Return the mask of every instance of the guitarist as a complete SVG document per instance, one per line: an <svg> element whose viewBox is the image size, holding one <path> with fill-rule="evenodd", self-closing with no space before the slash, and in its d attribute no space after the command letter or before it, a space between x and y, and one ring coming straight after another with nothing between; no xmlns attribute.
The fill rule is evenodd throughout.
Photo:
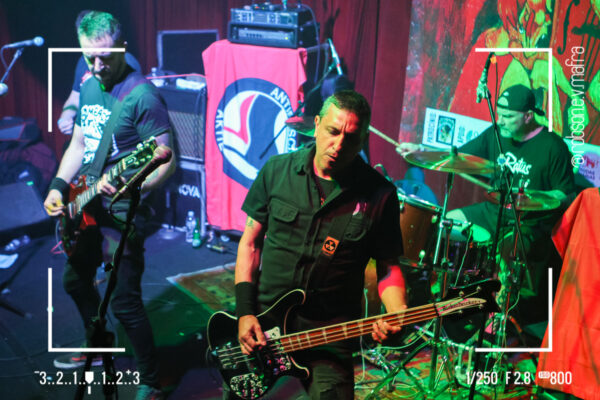
<svg viewBox="0 0 600 400"><path fill-rule="evenodd" d="M108 48L124 48L126 44L121 37L121 24L109 13L91 11L82 18L77 34L87 63L93 76L82 85L80 105L72 139L63 157L44 204L49 216L59 216L64 212L66 200L64 196L70 182L79 174L89 175L96 157L103 157L99 160L104 172L131 152L137 144L153 136L159 145L169 145L170 127L166 106L156 89L126 63L124 53L98 50ZM144 218L141 212L135 218L135 232L128 237L118 272L117 284L111 298L111 308L125 329L133 347L140 378L137 399L163 398L159 388L157 359L151 327L141 298L141 279L144 268L143 231ZM74 252L67 261L63 277L64 288L73 299L87 329L98 312L100 297L94 285L95 272L101 262L110 262L121 236L123 225L115 222L108 213L107 208L119 182L111 182L104 176L96 182L101 195L91 201L86 210L94 218L96 225L83 230L77 240ZM153 189L166 179L174 169L172 160L160 166L146 178L141 187L143 193ZM76 368L82 366L86 358L79 354L69 354L54 360L56 368ZM116 216L124 220L130 199L123 199L113 206ZM109 141L101 155L103 136ZM88 186L93 176L87 176ZM134 170L123 178L133 176ZM113 127L109 132L107 125Z"/></svg>
<svg viewBox="0 0 600 400"><path fill-rule="evenodd" d="M265 336L256 316L291 289L300 288L306 290L306 300L288 324L290 331L304 330L359 318L364 285L364 269L370 257L376 259L379 293L388 313L406 308L406 294L404 280L397 261L402 251L398 201L394 186L357 156L367 139L371 111L366 99L355 91L339 91L327 99L315 121L315 143L295 152L273 157L262 168L248 193L242 208L247 214L247 221L239 245L235 271L236 313L238 317L238 337L244 354L266 345ZM354 399L354 388L352 355L356 341L340 341L293 354L296 361L310 369L310 378L302 384L312 399ZM379 320L374 326L373 338L380 342L400 329Z"/></svg>

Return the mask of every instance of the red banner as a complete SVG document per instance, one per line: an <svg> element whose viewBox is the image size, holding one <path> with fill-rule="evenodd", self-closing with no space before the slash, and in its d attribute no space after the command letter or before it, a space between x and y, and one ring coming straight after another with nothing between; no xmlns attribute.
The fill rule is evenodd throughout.
<svg viewBox="0 0 600 400"><path fill-rule="evenodd" d="M306 49L286 49L235 44L222 40L211 45L203 54L208 90L205 149L206 172L207 210L208 223L223 230L233 229L243 231L245 220L241 207L247 191L260 169L271 156L296 150L296 131L285 127L284 121L292 115L303 95L301 88L306 79L305 69L307 54Z"/></svg>

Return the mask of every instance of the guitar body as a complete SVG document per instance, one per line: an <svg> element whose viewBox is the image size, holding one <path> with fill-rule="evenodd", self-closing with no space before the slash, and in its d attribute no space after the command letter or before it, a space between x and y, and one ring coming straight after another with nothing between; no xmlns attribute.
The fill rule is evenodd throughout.
<svg viewBox="0 0 600 400"><path fill-rule="evenodd" d="M69 212L59 218L59 231L63 247L67 256L71 256L74 253L77 239L82 232L88 227L96 224L94 218L84 210L83 210L70 217ZM70 184L68 202L71 203L75 201L77 197L89 189L87 185L85 176L81 176L76 182Z"/></svg>
<svg viewBox="0 0 600 400"><path fill-rule="evenodd" d="M74 252L77 239L83 230L92 225L96 225L94 218L89 214L85 212L85 206L99 194L97 186L95 185L88 186L85 177L81 175L75 183L70 185L69 198L65 208L65 212L59 219L60 230L60 235L64 251L70 257ZM129 169L138 168L147 163L151 160L157 145L155 138L151 137L145 141L138 144L135 150L129 155L120 160L107 172L103 176L110 182L116 182L116 179L125 171Z"/></svg>
<svg viewBox="0 0 600 400"><path fill-rule="evenodd" d="M290 310L295 306L302 304L305 296L303 290L293 290L282 297L271 307L257 317L268 342L267 346L249 356L242 354L237 336L238 328L238 319L225 312L218 312L212 315L208 322L207 331L208 342L211 353L224 380L235 394L243 399L255 399L264 395L282 375L291 375L303 379L308 378L309 370L297 364L290 355L281 348L277 338L286 333L286 323Z"/></svg>

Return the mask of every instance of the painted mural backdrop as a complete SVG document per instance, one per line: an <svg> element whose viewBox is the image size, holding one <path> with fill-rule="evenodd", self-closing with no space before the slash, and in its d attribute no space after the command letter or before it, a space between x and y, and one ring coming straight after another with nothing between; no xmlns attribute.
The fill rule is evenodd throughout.
<svg viewBox="0 0 600 400"><path fill-rule="evenodd" d="M487 102L476 103L476 90L488 53L475 52L475 48L530 49L526 51L497 51L496 63L491 65L488 80L493 99L505 88L518 83L524 84L534 89L538 106L549 113L549 90L552 95L552 130L562 137L574 139L575 143L600 144L600 21L600 0L466 0L450 2L443 0L414 0L413 4L407 76L399 140L421 141L425 111L428 107L490 121ZM544 116L537 121L548 127L549 120ZM550 76L548 63L552 63L552 71Z"/></svg>

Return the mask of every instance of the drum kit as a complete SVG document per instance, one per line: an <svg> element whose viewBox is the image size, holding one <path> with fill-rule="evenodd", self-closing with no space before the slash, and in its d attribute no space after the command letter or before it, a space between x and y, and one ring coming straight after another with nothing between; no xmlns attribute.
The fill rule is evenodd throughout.
<svg viewBox="0 0 600 400"><path fill-rule="evenodd" d="M496 276L496 254L499 232L491 233L484 228L471 223L447 218L448 204L455 174L486 189L488 200L509 210L514 207L518 225L521 211L545 211L557 208L561 202L541 191L519 189L514 193L512 201L506 204L500 193L472 175L482 175L494 172L494 163L480 157L458 152L454 146L450 151L414 151L403 156L407 162L418 167L448 174L442 207L398 190L400 206L400 223L404 252L401 262L404 266L430 272L433 278L430 286L433 299L437 301L443 297L449 281L453 286ZM410 377L410 373L404 366L421 348L430 345L432 353L428 388L418 386L425 398L434 398L453 384L466 384L467 379L458 379L469 369L475 344L473 337L465 344L455 342L442 335L441 317L433 321L433 332L429 331L432 327L420 328L423 337L429 336L426 342L411 352L397 368L386 368L387 375L371 392L368 398L374 398L377 392L390 384L402 367ZM499 347L504 345L510 298L496 297L502 311L501 322L494 343ZM312 136L314 131L312 120L302 117L286 124L301 134ZM513 262L511 267L516 271L513 278L525 270L524 263L519 260L517 249L519 230L515 226ZM447 375L447 384L442 387L435 387L439 384L438 369L438 352L440 352L443 369ZM519 290L517 279L507 279L501 282L508 294ZM370 125L369 130L398 148L398 143ZM463 365L463 350L469 350L468 365ZM452 367L445 365L452 362L456 364ZM520 263L521 267L514 267ZM490 353L497 357L497 353Z"/></svg>

